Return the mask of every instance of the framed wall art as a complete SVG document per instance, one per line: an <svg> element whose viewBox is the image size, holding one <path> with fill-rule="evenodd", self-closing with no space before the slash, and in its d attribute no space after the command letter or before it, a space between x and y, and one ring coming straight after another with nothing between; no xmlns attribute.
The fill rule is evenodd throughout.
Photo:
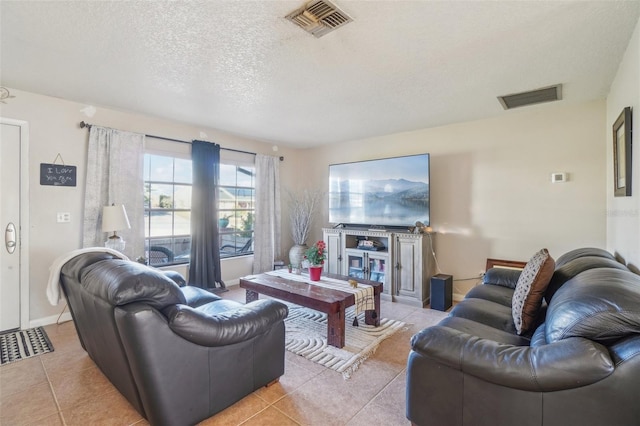
<svg viewBox="0 0 640 426"><path fill-rule="evenodd" d="M614 194L616 197L621 196L631 196L632 176L632 116L630 107L625 107L613 125L613 139L614 161Z"/></svg>

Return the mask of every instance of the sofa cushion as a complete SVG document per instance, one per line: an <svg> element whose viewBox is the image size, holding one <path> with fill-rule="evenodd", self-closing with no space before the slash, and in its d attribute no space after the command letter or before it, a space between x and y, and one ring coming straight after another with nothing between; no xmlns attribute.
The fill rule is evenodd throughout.
<svg viewBox="0 0 640 426"><path fill-rule="evenodd" d="M580 248L572 250L560 256L556 261L556 267L560 267L578 258L587 256L594 257L601 257L610 259L615 260L615 258L612 254L605 250L598 248L588 247L586 248Z"/></svg>
<svg viewBox="0 0 640 426"><path fill-rule="evenodd" d="M556 268L552 276L544 296L547 303L549 303L556 292L563 284L580 273L589 269L602 268L614 268L623 270L627 270L626 266L614 259L602 256L582 256L567 262L560 266L556 263Z"/></svg>
<svg viewBox="0 0 640 426"><path fill-rule="evenodd" d="M84 269L80 282L87 292L115 306L123 305L134 302L144 302L157 309L161 309L171 304L185 304L186 300L179 286L161 271L136 262L117 259L98 262Z"/></svg>
<svg viewBox="0 0 640 426"><path fill-rule="evenodd" d="M488 300L510 308L511 306L514 290L510 288L492 284L484 284L473 287L466 295L465 298L474 298Z"/></svg>
<svg viewBox="0 0 640 426"><path fill-rule="evenodd" d="M509 345L520 346L528 346L530 342L529 338L495 328L466 318L450 316L440 321L437 325L454 329L470 335Z"/></svg>
<svg viewBox="0 0 640 426"><path fill-rule="evenodd" d="M192 307L198 307L209 303L215 301L221 300L221 298L204 289L197 287L189 285L185 285L184 287L180 287L183 294L186 300L186 304Z"/></svg>
<svg viewBox="0 0 640 426"><path fill-rule="evenodd" d="M506 287L512 290L516 287L519 277L522 271L519 269L515 269L499 267L494 267L487 270L483 278L483 284L492 284L498 286Z"/></svg>
<svg viewBox="0 0 640 426"><path fill-rule="evenodd" d="M210 316L214 316L228 311L233 311L246 305L241 303L234 300L226 299L221 299L213 303L209 303L199 306L197 310Z"/></svg>
<svg viewBox="0 0 640 426"><path fill-rule="evenodd" d="M80 282L81 277L84 272L84 269L100 261L114 259L115 256L106 252L99 252L88 252L78 256L73 257L69 261L65 263L61 269L61 275L69 278L75 282Z"/></svg>
<svg viewBox="0 0 640 426"><path fill-rule="evenodd" d="M468 319L514 335L516 332L513 321L511 312L511 308L485 299L470 298L466 298L455 305L450 314L451 316Z"/></svg>
<svg viewBox="0 0 640 426"><path fill-rule="evenodd" d="M640 276L636 275L629 271L611 268L600 268L586 271L576 276L567 282L557 291L550 304L547 312L545 333L547 342L550 343L572 337L583 337L605 344L609 344L627 335L640 333Z"/></svg>
<svg viewBox="0 0 640 426"><path fill-rule="evenodd" d="M512 299L512 313L514 324L518 334L526 333L535 324L544 294L554 270L555 264L553 259L545 248L534 254L525 267L519 277Z"/></svg>

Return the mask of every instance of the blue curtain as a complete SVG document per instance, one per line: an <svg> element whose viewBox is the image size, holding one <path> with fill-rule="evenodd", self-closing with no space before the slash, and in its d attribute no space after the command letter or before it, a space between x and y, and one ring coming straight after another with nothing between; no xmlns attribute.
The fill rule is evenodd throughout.
<svg viewBox="0 0 640 426"><path fill-rule="evenodd" d="M191 218L191 252L189 272L189 285L196 286L216 292L226 291L226 287L221 278L218 221L218 185L220 173L220 145L203 141L192 141L192 164L193 176Z"/></svg>

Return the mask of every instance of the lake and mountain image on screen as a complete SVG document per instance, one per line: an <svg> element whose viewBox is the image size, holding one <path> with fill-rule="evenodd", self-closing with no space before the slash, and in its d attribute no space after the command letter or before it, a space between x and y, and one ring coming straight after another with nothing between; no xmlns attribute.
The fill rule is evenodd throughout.
<svg viewBox="0 0 640 426"><path fill-rule="evenodd" d="M392 158L353 163L330 165L329 222L334 223L393 226L412 226L418 221L429 224L429 158L428 154Z"/></svg>

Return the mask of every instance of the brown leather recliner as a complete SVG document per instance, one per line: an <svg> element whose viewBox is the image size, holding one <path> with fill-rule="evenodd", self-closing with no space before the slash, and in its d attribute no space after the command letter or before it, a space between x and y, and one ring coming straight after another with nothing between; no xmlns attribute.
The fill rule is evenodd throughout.
<svg viewBox="0 0 640 426"><path fill-rule="evenodd" d="M279 378L284 372L285 319L288 313L286 305L273 300L259 300L245 305L219 297L199 288L177 285L181 278L135 262L116 259L105 253L86 253L75 257L66 263L61 270L61 282L82 346L104 374L143 417L153 425L192 425L215 414L259 388Z"/></svg>

